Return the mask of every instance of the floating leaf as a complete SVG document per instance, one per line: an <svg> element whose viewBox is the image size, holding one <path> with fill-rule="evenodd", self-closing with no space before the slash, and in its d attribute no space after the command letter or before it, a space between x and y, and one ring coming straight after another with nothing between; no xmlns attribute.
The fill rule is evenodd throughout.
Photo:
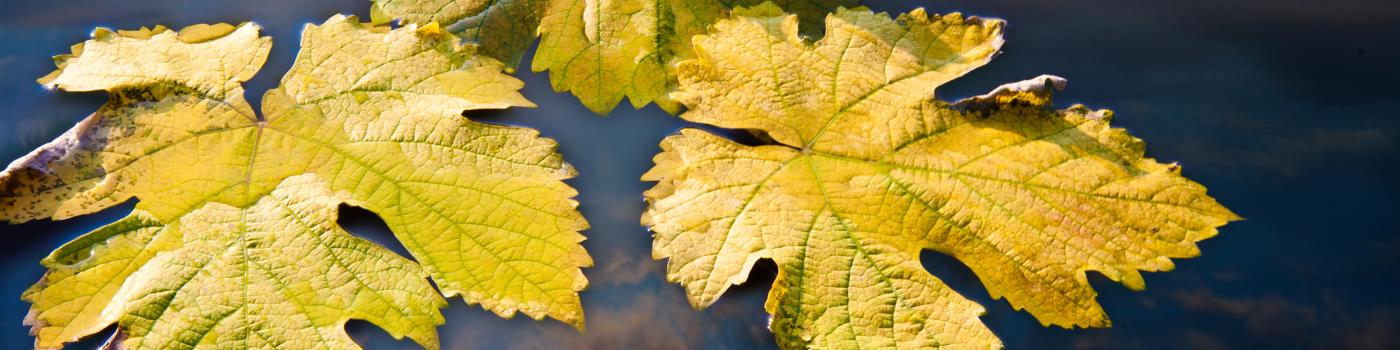
<svg viewBox="0 0 1400 350"><path fill-rule="evenodd" d="M735 6L759 4L758 0L670 0L666 1L596 0L375 0L374 12L379 22L397 18L410 23L452 23L445 28L469 41L481 43L487 55L506 62L518 62L536 33L543 37L531 66L534 71L551 71L551 83L556 91L571 91L592 111L603 115L611 110L626 96L637 109L651 102L674 114L680 106L668 96L677 83L672 68L675 62L692 57L690 38L704 33L712 23L727 16L728 10ZM820 19L836 7L855 5L855 0L779 0L778 4L809 23L805 28L820 28Z"/></svg>
<svg viewBox="0 0 1400 350"><path fill-rule="evenodd" d="M694 39L698 58L680 63L678 100L690 108L681 118L726 128L758 130L774 143L748 147L694 128L663 140L655 166L642 179L659 183L645 194L650 206L641 220L655 232L654 257L669 259L668 278L685 286L692 303L700 308L711 304L731 285L743 282L757 259L772 258L780 270L766 304L781 348L997 348L1001 343L978 319L985 309L955 292L920 266L919 253L925 248L948 254L970 267L992 294L1050 324L1065 326L1107 326L1109 322L1084 274L1092 269L1135 290L1145 287L1139 271L1169 271L1172 259L1198 255L1195 242L1216 235L1216 228L1237 217L1205 194L1205 187L1180 176L1177 166L1144 158L1142 141L1108 125L1111 112L1076 106L1059 111L1050 106L1050 95L1064 80L1048 76L1003 86L989 94L949 104L933 98L936 87L988 62L1001 45L1003 22L954 14L930 17L920 9L893 20L883 14L844 9L827 18L824 38L812 45L797 35L798 19L770 5L736 12L737 19L718 22L712 34Z"/></svg>
<svg viewBox="0 0 1400 350"><path fill-rule="evenodd" d="M95 30L93 39L56 58L60 69L40 81L47 86L72 91L106 90L112 99L66 134L10 165L0 176L0 221L19 222L45 218L61 219L105 209L134 197L140 200L131 216L72 241L43 261L51 271L23 297L34 305L27 323L34 326L37 348L57 347L117 323L121 345L130 348L247 347L354 348L342 327L348 319L366 319L397 337L407 336L426 347L435 349L444 300L425 279L430 276L444 295L459 295L507 318L519 311L537 319L550 316L581 328L583 317L577 294L587 283L579 268L592 264L580 243L586 223L576 210L575 191L561 181L575 174L554 150L556 144L530 129L482 124L462 117L462 111L532 105L517 92L523 83L502 73L499 62L478 56L434 25L389 29L339 15L303 31L302 50L279 87L264 94L261 119L244 99L241 85L263 64L271 43L253 24L192 26L177 33L161 27L136 31ZM341 204L363 207L379 214L417 262L345 233L334 224Z"/></svg>

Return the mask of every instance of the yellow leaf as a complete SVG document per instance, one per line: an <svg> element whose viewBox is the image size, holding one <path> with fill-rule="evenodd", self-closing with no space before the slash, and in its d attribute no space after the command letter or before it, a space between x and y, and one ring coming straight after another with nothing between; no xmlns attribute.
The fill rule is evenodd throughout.
<svg viewBox="0 0 1400 350"><path fill-rule="evenodd" d="M549 316L581 328L583 317L577 293L588 284L580 269L592 263L580 244L587 224L576 209L575 191L561 181L575 174L554 150L556 144L530 129L482 124L462 117L465 110L534 106L517 92L523 83L503 73L497 60L477 56L454 37L412 25L397 29L361 23L354 17L337 16L303 31L301 52L279 87L264 94L261 118L244 99L240 83L252 76L265 60L271 42L253 24L196 26L175 32L160 27L130 32L94 31L94 38L58 60L60 69L42 82L66 90L107 90L112 100L64 135L12 164L0 176L0 221L13 222L87 214L135 198L140 200L131 216L70 242L43 262L51 271L23 297L34 304L28 323L34 326L37 347L54 348L117 323L121 344L129 348L230 347L354 348L341 326L350 318L369 320L397 337L405 336L434 349L444 301L424 277L430 277L447 297L458 295L508 318L518 311L537 319ZM410 261L340 230L333 222L340 204L363 207L380 215L417 262Z"/></svg>
<svg viewBox="0 0 1400 350"><path fill-rule="evenodd" d="M772 145L744 146L693 128L664 140L654 168L642 177L658 184L646 193L650 206L641 220L654 231L654 257L669 260L668 278L683 285L697 308L712 304L730 285L743 282L756 259L772 258L780 269L766 306L782 348L998 348L1001 342L977 318L985 309L953 291L921 267L918 254L925 248L948 254L970 267L993 295L1051 325L1105 326L1109 324L1084 273L1093 270L1136 290L1144 287L1140 271L1165 271L1173 267L1170 259L1197 256L1196 242L1216 234L1216 228L1237 217L1204 193L1206 188L1180 176L1177 167L1143 157L1143 142L1108 124L1111 112L1076 106L1060 111L1050 106L1050 95L1064 80L1048 76L1006 85L986 95L949 104L933 98L936 87L988 62L1002 44L1002 21L955 15L928 16L920 9L895 19L861 10L840 10L827 19L824 39L811 44L799 38L796 18L767 5L716 24L712 34L694 38L698 58L680 62L678 100L691 109L681 118L726 128L758 130L773 140Z"/></svg>
<svg viewBox="0 0 1400 350"><path fill-rule="evenodd" d="M592 112L604 114L611 110L626 96L635 109L653 103L674 114L680 106L667 95L677 87L673 67L676 62L693 57L691 37L705 33L710 25L727 16L733 6L755 5L764 1L672 0L664 1L602 0L375 0L373 12L381 16L378 20L400 19L408 23L452 23L445 28L468 41L481 44L484 55L506 62L518 62L535 36L540 35L541 41L530 67L535 71L550 70L551 83L556 91L572 91ZM854 5L856 0L778 0L779 6L798 14L806 22L804 28L820 28L822 16L835 8Z"/></svg>

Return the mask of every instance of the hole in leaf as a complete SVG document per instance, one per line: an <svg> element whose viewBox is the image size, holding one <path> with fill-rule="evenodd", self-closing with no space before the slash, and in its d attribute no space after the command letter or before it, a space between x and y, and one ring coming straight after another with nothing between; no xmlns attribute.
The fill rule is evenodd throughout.
<svg viewBox="0 0 1400 350"><path fill-rule="evenodd" d="M952 256L928 249L921 251L920 261L927 271L963 296L987 307L991 306L992 301L989 293L975 273L966 265Z"/></svg>
<svg viewBox="0 0 1400 350"><path fill-rule="evenodd" d="M775 262L769 258L764 258L757 261L752 268L746 281L738 285L731 287L730 292L748 293L752 290L761 290L765 293L770 289L776 278L778 270Z"/></svg>
<svg viewBox="0 0 1400 350"><path fill-rule="evenodd" d="M472 121L483 123L501 125L511 125L509 122L514 118L517 122L520 116L516 114L522 108L508 108L504 109L489 109L467 110L461 114Z"/></svg>
<svg viewBox="0 0 1400 350"><path fill-rule="evenodd" d="M725 129L706 129L712 132L721 135L739 144L749 146L757 146L779 144L761 130Z"/></svg>
<svg viewBox="0 0 1400 350"><path fill-rule="evenodd" d="M388 227L384 220L374 213L366 209L349 205L343 204L339 206L337 224L350 233L375 243L403 257L416 262L411 255Z"/></svg>

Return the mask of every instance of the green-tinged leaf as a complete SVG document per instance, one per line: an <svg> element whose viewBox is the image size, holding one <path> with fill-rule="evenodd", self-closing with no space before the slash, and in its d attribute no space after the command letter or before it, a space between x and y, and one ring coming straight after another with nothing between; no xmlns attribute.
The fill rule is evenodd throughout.
<svg viewBox="0 0 1400 350"><path fill-rule="evenodd" d="M592 111L603 115L611 110L626 96L636 109L652 102L674 114L680 106L667 95L677 87L673 69L675 62L693 57L691 37L705 33L708 27L728 14L730 8L762 3L756 0L643 1L623 0L376 0L375 11L384 20L396 18L412 23L452 23L445 28L468 40L480 43L488 55L506 62L518 62L536 32L543 37L530 67L535 71L550 70L551 83L556 91L571 91ZM856 0L782 0L777 2L781 7L797 14L808 24L803 28L818 29L822 16L838 7L855 5Z"/></svg>
<svg viewBox="0 0 1400 350"><path fill-rule="evenodd" d="M678 100L691 109L681 118L722 127L759 130L774 141L772 145L744 146L693 128L664 140L654 168L642 178L659 183L646 194L650 207L641 220L655 232L654 257L669 259L668 278L685 286L694 306L711 305L730 285L743 282L756 259L773 258L780 270L766 305L780 346L787 348L998 348L1001 342L977 318L985 309L953 291L921 267L919 252L928 248L950 255L970 267L992 294L1052 325L1107 326L1109 322L1084 274L1092 269L1135 290L1145 287L1139 271L1169 271L1172 259L1198 255L1196 242L1215 235L1217 227L1238 218L1204 193L1206 188L1179 175L1178 167L1143 157L1143 141L1109 125L1111 112L1078 106L1056 111L1049 96L1064 80L1048 76L1004 86L989 94L950 104L933 98L936 87L988 62L1001 45L1002 22L958 15L929 16L920 9L893 20L883 14L842 10L827 18L825 38L810 44L798 37L798 19L768 6L741 11L737 19L718 22L712 34L694 39L698 58L680 63Z"/></svg>
<svg viewBox="0 0 1400 350"><path fill-rule="evenodd" d="M577 293L588 284L579 269L592 263L580 244L586 223L576 209L575 191L561 181L575 174L554 150L556 144L530 129L482 124L462 117L462 111L532 105L517 92L523 83L502 73L498 61L478 56L434 25L390 29L339 16L304 30L300 54L279 87L264 94L261 119L252 111L239 84L261 67L271 43L253 24L197 26L174 32L162 28L114 33L103 30L59 60L60 70L40 80L49 86L72 91L107 90L112 100L60 138L11 164L0 176L0 221L16 222L87 214L136 197L140 200L132 216L70 242L43 262L51 272L27 293L37 347L54 348L117 322L122 345L131 348L245 347L354 348L340 328L348 318L366 319L398 337L407 336L426 347L437 348L434 326L443 321L437 309L446 305L424 277L431 277L446 296L459 295L507 318L518 311L537 319L549 316L581 328L583 317ZM417 263L347 234L333 224L338 204L361 206L380 215Z"/></svg>

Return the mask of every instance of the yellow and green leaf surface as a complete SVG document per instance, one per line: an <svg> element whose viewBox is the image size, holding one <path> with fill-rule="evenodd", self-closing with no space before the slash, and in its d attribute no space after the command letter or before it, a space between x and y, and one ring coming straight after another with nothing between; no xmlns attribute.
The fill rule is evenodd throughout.
<svg viewBox="0 0 1400 350"><path fill-rule="evenodd" d="M757 259L774 259L779 269L765 308L773 315L770 326L782 348L998 348L1002 344L979 319L985 309L955 292L921 267L919 253L928 248L951 256L971 268L994 298L1002 298L1048 325L1094 327L1110 325L1084 274L1094 270L1133 289L1145 288L1141 272L1171 270L1171 259L1198 256L1197 242L1215 235L1217 227L1239 218L1207 195L1204 187L1181 176L1178 167L1144 157L1144 142L1108 124L1113 113L1079 106L1055 110L1050 97L1065 81L1049 75L1003 86L988 94L948 104L935 98L937 87L989 62L1002 45L1003 21L958 15L929 15L918 9L895 19L861 10L839 10L825 19L825 37L811 43L799 35L799 18L770 5L736 11L736 18L717 22L709 35L694 38L696 57L678 64L679 90L673 97L688 107L683 119L727 128L755 130L773 142L749 147L698 129L686 129L664 140L654 168L642 177L658 183L645 194L650 206L641 220L654 231L654 258L669 259L667 278L683 285L695 307L709 306L732 285L743 282Z"/></svg>
<svg viewBox="0 0 1400 350"><path fill-rule="evenodd" d="M39 348L55 348L116 323L116 346L135 349L202 348L356 348L342 327L348 319L360 319L434 349L445 296L458 296L508 318L518 311L536 319L549 316L581 328L583 317L577 292L588 284L580 269L592 263L580 244L586 223L576 210L575 191L561 181L575 174L555 151L555 144L530 129L482 124L461 116L466 110L532 106L519 92L521 82L503 73L501 63L477 54L435 25L389 28L360 22L354 17L335 16L322 24L306 26L296 61L279 86L263 95L260 115L245 99L241 83L252 77L266 59L272 42L254 25L195 25L175 32L162 27L120 32L98 29L91 40L73 46L73 53L54 58L60 69L40 80L48 87L71 91L107 91L111 100L64 135L14 163L0 174L0 222L66 218L94 212L136 198L140 200L130 216L71 241L43 261L50 271L23 296L34 305L28 318ZM340 205L360 206L380 215L415 260L344 232L335 222Z"/></svg>
<svg viewBox="0 0 1400 350"><path fill-rule="evenodd" d="M681 106L668 95L676 88L675 63L694 57L690 38L704 33L715 22L727 16L731 8L764 3L757 0L676 0L654 1L622 0L374 0L376 22L399 19L409 23L443 23L447 30L483 47L483 54L508 63L518 62L537 34L542 38L530 67L535 71L550 71L551 83L556 91L571 91L587 107L596 113L605 114L626 97L636 109L653 102L666 111L676 113ZM775 0L779 6L798 15L805 23L804 30L818 30L824 15L839 7L856 5L856 0Z"/></svg>

